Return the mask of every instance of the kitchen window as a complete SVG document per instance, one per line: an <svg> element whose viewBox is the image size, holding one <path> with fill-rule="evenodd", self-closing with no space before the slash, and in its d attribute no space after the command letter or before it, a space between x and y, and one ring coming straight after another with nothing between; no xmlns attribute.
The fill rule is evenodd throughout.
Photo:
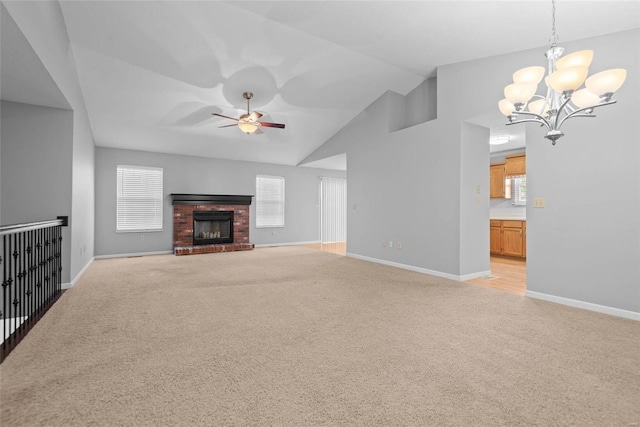
<svg viewBox="0 0 640 427"><path fill-rule="evenodd" d="M505 180L505 194L509 195L512 200L512 205L519 206L526 206L526 175L522 175L520 176L514 176L510 177Z"/></svg>

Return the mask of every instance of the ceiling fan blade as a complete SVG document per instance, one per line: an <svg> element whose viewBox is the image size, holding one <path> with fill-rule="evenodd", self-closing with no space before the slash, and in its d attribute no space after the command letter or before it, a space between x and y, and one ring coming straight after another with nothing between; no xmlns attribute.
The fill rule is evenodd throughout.
<svg viewBox="0 0 640 427"><path fill-rule="evenodd" d="M260 126L278 128L283 129L285 128L285 124L274 123L266 122L257 122Z"/></svg>
<svg viewBox="0 0 640 427"><path fill-rule="evenodd" d="M236 121L240 120L239 119L224 115L217 113L212 113L212 115L213 115L229 119Z"/></svg>
<svg viewBox="0 0 640 427"><path fill-rule="evenodd" d="M260 113L256 111L254 111L249 115L249 119L252 121L256 121L260 119L263 115Z"/></svg>
<svg viewBox="0 0 640 427"><path fill-rule="evenodd" d="M219 128L235 127L239 126L236 124L229 124L231 125L219 126Z"/></svg>

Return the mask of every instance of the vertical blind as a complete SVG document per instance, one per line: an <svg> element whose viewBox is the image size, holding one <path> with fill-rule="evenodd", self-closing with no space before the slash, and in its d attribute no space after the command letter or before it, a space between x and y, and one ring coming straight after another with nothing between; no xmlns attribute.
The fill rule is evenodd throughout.
<svg viewBox="0 0 640 427"><path fill-rule="evenodd" d="M162 231L163 189L163 168L117 165L117 231L129 232L136 231Z"/></svg>
<svg viewBox="0 0 640 427"><path fill-rule="evenodd" d="M346 241L347 192L346 183L346 179L338 178L322 177L320 182L321 186L320 196L321 216L321 240L324 243L337 242L342 242Z"/></svg>
<svg viewBox="0 0 640 427"><path fill-rule="evenodd" d="M258 175L256 178L256 228L279 227L284 227L285 222L285 181L284 177Z"/></svg>

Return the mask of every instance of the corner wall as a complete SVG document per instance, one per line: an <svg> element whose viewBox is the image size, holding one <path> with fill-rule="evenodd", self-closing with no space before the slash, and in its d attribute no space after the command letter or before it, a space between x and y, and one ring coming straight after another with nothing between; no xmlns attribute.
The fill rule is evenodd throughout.
<svg viewBox="0 0 640 427"><path fill-rule="evenodd" d="M95 210L94 189L94 153L95 145L74 61L72 47L69 41L63 16L58 1L36 2L24 2L8 1L3 4L72 108L73 116L72 148L69 154L69 161L71 204L69 223L70 237L70 266L63 277L65 282L73 282L94 257L94 214ZM23 167L28 168L27 163Z"/></svg>
<svg viewBox="0 0 640 427"><path fill-rule="evenodd" d="M1 214L4 224L13 224L54 219L58 216L69 216L71 212L72 198L72 166L73 112L68 110L2 101L0 122L2 122L1 136L2 144L0 148L2 161L0 182ZM70 281L70 252L71 244L69 227L62 227L63 242L62 249L63 268L62 275L63 284Z"/></svg>

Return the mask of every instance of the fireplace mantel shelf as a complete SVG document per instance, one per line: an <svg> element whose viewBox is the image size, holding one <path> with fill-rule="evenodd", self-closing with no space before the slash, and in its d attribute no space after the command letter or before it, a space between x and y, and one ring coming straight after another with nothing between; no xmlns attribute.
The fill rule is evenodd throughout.
<svg viewBox="0 0 640 427"><path fill-rule="evenodd" d="M172 201L172 205L194 205L217 204L240 205L251 205L253 195L217 195L195 194L171 193Z"/></svg>

